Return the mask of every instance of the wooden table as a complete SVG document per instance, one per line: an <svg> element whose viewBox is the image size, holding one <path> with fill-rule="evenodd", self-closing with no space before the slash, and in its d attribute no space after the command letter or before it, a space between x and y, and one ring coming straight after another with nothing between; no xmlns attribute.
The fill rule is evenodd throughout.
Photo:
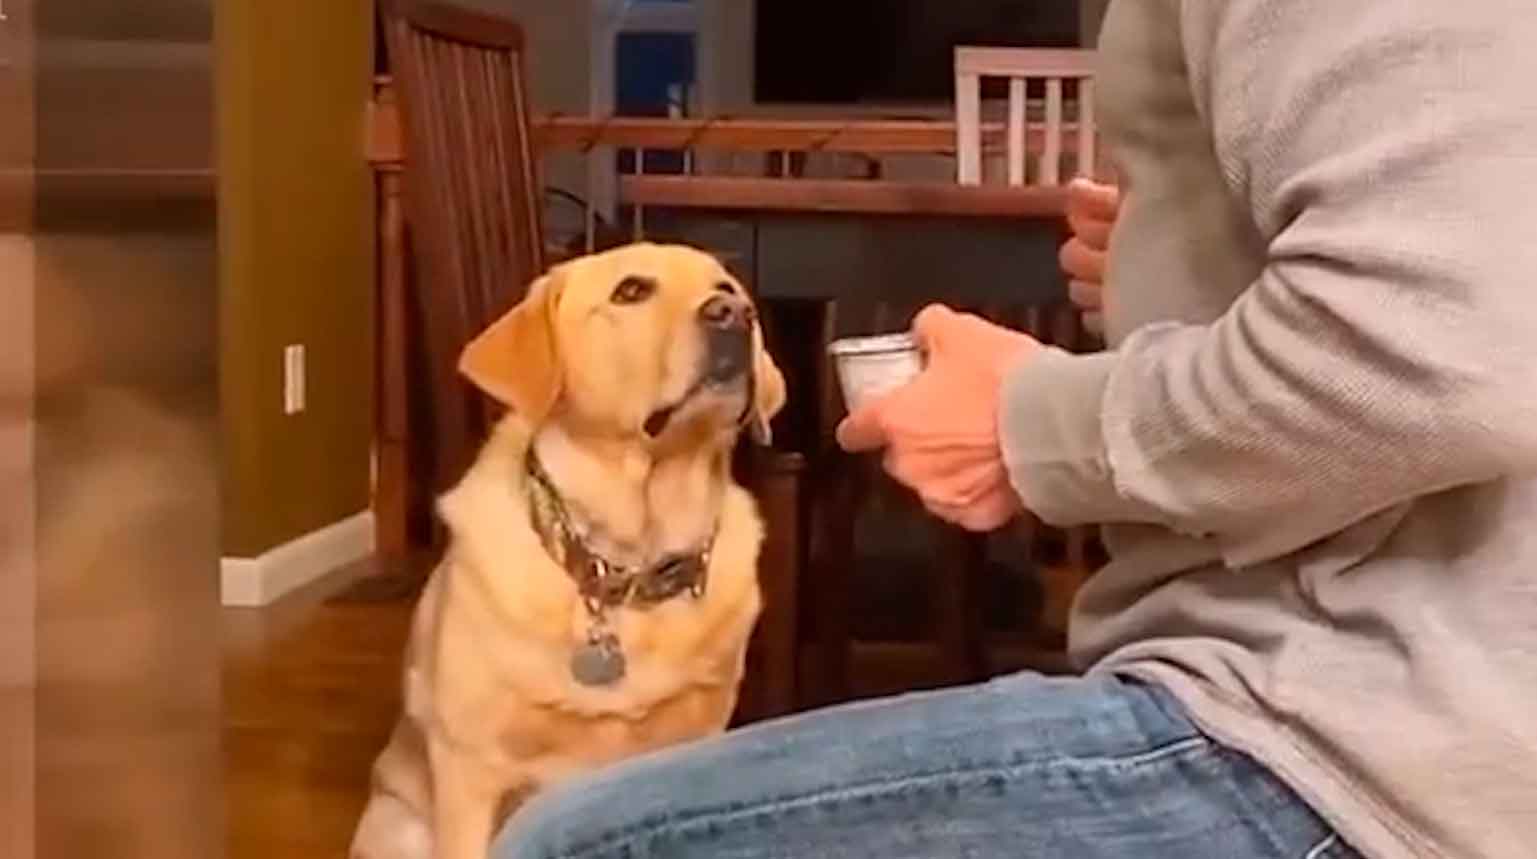
<svg viewBox="0 0 1537 859"><path fill-rule="evenodd" d="M620 202L637 210L647 238L688 242L720 253L762 298L838 300L876 298L896 304L935 299L963 303L1047 304L1065 296L1065 282L1056 263L1063 236L1064 193L1060 188L967 187L949 184L670 176L625 176L620 183Z"/></svg>
<svg viewBox="0 0 1537 859"><path fill-rule="evenodd" d="M653 227L719 247L751 243L749 276L768 295L835 295L844 289L867 288L949 295L945 285L991 291L1020 288L1045 297L1063 288L1055 274L1055 243L1064 208L1061 188L976 186L930 183L646 176L623 179L620 199L644 207ZM410 247L401 193L408 174L392 81L381 75L369 110L368 159L376 174L378 263L376 361L377 543L381 556L405 556L419 538L431 507L412 466L409 404L397 381L408 377ZM955 123L949 121L612 118L541 116L534 122L543 151L585 151L597 145L660 150L689 147L752 152L821 152L954 155L956 143ZM1001 123L983 123L983 151L1003 152L1006 132ZM868 266L880 275L853 286L849 266ZM1019 272L1018 279L998 283L999 271ZM777 249L799 244L799 253Z"/></svg>
<svg viewBox="0 0 1537 859"><path fill-rule="evenodd" d="M534 118L536 137L543 151L586 151L596 146L664 150L698 149L743 152L824 152L878 155L919 154L955 155L957 142L956 122L944 120L860 119L817 120L756 117L734 118L691 118L613 117L605 119L559 115L544 115ZM370 106L368 150L370 162L381 172L397 172L405 163L399 110L390 76L376 77L374 98ZM1006 151L1006 127L1000 122L983 122L980 135L984 154L1000 154ZM1027 129L1026 140L1030 152L1040 152L1046 139L1043 130L1033 125ZM1077 129L1070 123L1064 127L1063 147L1076 147Z"/></svg>

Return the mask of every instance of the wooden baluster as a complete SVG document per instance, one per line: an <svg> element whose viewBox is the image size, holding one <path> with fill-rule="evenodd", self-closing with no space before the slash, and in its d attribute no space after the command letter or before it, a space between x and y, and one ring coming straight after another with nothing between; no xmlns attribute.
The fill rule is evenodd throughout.
<svg viewBox="0 0 1537 859"><path fill-rule="evenodd" d="M1027 91L1025 78L1011 77L1009 81L1009 108L1007 154L1008 164L1008 184L1012 186L1024 185L1026 181L1027 161L1026 133L1027 117Z"/></svg>
<svg viewBox="0 0 1537 859"><path fill-rule="evenodd" d="M942 655L946 680L955 683L973 683L984 679L989 672L985 644L985 628L980 596L986 573L986 535L976 534L937 521L939 556L945 566L936 571L935 606L935 638Z"/></svg>
<svg viewBox="0 0 1537 859"><path fill-rule="evenodd" d="M594 253L596 248L596 234L597 214L595 206L592 200L592 190L590 182L588 192L584 205L584 227L585 231L584 242L585 252L589 254Z"/></svg>
<svg viewBox="0 0 1537 859"><path fill-rule="evenodd" d="M1053 77L1046 80L1046 95L1045 140L1042 157L1041 183L1048 186L1060 185L1060 167L1062 149L1063 125L1063 86L1061 77Z"/></svg>
<svg viewBox="0 0 1537 859"><path fill-rule="evenodd" d="M852 633L850 623L853 572L856 556L854 529L860 499L867 496L860 460L843 453L830 441L843 406L833 362L825 349L837 336L840 306L835 302L825 302L820 306L817 391L820 397L817 419L818 428L809 480L812 487L809 524L814 572L807 580L814 608L819 661L816 667L817 684L803 704L824 705L845 701L851 696Z"/></svg>
<svg viewBox="0 0 1537 859"><path fill-rule="evenodd" d="M638 242L644 238L644 208L641 204L635 203L632 208L633 220L633 240ZM635 175L640 176L645 175L645 162L646 150L638 147L635 151Z"/></svg>
<svg viewBox="0 0 1537 859"><path fill-rule="evenodd" d="M427 482L427 475L411 473L413 464L408 401L410 384L407 362L410 345L407 322L407 271L401 173L395 170L381 174L379 188L381 212L378 222L379 264L376 357L376 405L377 465L374 509L378 524L377 551L388 566L406 558L410 548L411 488Z"/></svg>
<svg viewBox="0 0 1537 859"><path fill-rule="evenodd" d="M958 183L965 185L976 185L981 183L981 158L982 152L980 110L980 76L973 74L962 73L956 75L957 126Z"/></svg>
<svg viewBox="0 0 1537 859"><path fill-rule="evenodd" d="M746 474L766 520L780 526L766 534L758 565L764 605L750 648L749 671L737 717L739 722L749 722L794 713L799 702L799 623L802 532L801 507L807 460L802 454L760 449L744 454L753 461Z"/></svg>
<svg viewBox="0 0 1537 859"><path fill-rule="evenodd" d="M1097 142L1095 108L1095 87L1093 78L1084 77L1078 79L1077 155L1077 172L1080 176L1092 178L1096 176L1096 160Z"/></svg>

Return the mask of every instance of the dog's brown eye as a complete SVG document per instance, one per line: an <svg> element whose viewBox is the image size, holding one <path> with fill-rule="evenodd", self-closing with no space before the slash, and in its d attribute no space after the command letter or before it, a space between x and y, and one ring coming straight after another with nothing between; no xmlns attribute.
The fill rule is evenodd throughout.
<svg viewBox="0 0 1537 859"><path fill-rule="evenodd" d="M614 290L611 296L611 302L618 304L634 304L645 300L656 292L656 282L648 278L631 276L623 279Z"/></svg>

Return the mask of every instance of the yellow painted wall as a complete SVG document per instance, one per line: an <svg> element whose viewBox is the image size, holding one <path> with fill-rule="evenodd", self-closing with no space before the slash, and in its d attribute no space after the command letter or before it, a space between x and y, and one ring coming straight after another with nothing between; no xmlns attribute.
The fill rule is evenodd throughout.
<svg viewBox="0 0 1537 859"><path fill-rule="evenodd" d="M365 114L372 76L372 0L218 0L220 209L221 389L223 415L223 554L246 558L367 509L369 503L372 388L373 183L364 158ZM283 347L302 342L308 354L307 411L294 417L283 415Z"/></svg>

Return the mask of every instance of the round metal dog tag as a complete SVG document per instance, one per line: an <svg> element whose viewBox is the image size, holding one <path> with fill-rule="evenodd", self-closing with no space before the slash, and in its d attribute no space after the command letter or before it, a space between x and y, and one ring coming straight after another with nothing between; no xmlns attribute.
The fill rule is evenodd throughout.
<svg viewBox="0 0 1537 859"><path fill-rule="evenodd" d="M593 687L611 686L623 679L626 672L626 660L617 638L611 634L594 635L588 643L576 649L572 656L570 666L573 678L581 685Z"/></svg>

